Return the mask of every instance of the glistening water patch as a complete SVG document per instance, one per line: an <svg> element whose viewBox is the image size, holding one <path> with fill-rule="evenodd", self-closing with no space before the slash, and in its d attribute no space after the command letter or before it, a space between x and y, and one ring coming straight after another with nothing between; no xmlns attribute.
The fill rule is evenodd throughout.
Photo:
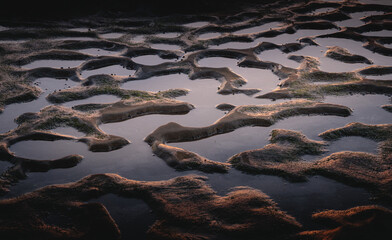
<svg viewBox="0 0 392 240"><path fill-rule="evenodd" d="M162 63L169 62L173 61L174 60L167 59L163 59L161 58L157 55L141 55L143 56L133 57L132 59L134 62L145 65L149 65L149 66L153 65L157 65Z"/></svg>
<svg viewBox="0 0 392 240"><path fill-rule="evenodd" d="M113 65L109 66L96 69L90 70L85 70L81 72L81 76L84 78L87 78L94 75L98 75L102 74L111 75L125 76L126 77L134 75L134 74L136 71L131 69L127 69L126 67L119 65Z"/></svg>
<svg viewBox="0 0 392 240"><path fill-rule="evenodd" d="M59 68L57 69L66 68L71 68L76 67L80 65L85 61L81 60L51 60L47 59L49 60L37 60L30 63L22 66L22 68L29 69L39 68L44 67Z"/></svg>

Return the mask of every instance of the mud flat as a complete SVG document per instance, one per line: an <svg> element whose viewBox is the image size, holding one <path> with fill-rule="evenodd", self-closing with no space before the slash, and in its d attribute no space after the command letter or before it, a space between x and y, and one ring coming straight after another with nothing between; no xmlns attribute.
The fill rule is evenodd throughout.
<svg viewBox="0 0 392 240"><path fill-rule="evenodd" d="M294 218L282 212L268 196L261 192L250 188L240 187L225 196L218 196L205 182L206 178L199 176L188 176L180 177L166 181L150 182L143 182L126 179L114 174L100 174L88 176L77 182L69 184L49 186L14 199L2 200L0 205L3 210L2 221L7 220L7 224L1 226L0 233L4 238L24 236L56 238L68 238L81 239L85 238L106 239L120 239L120 233L118 227L104 206L98 203L85 203L85 201L107 194L112 193L125 197L141 199L147 203L155 213L158 219L148 231L148 235L153 238L168 239L181 239L185 237L193 238L206 236L225 237L239 237L261 235L268 237L279 235L282 237L291 235L299 230L301 226ZM87 221L92 215L96 216L93 221ZM49 206L52 211L47 212Z"/></svg>
<svg viewBox="0 0 392 240"><path fill-rule="evenodd" d="M357 239L369 238L389 239L391 218L391 99L392 91L391 6L377 1L299 1L268 1L242 10L243 3L227 12L155 16L136 16L120 13L104 13L61 21L29 21L0 18L0 212L0 239L266 239ZM214 9L197 2L197 8Z"/></svg>

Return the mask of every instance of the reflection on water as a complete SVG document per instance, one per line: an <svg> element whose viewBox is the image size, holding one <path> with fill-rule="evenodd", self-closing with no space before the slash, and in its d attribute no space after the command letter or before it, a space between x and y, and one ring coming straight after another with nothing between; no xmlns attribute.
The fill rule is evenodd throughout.
<svg viewBox="0 0 392 240"><path fill-rule="evenodd" d="M98 104L103 103L101 104L108 103L113 103L118 101L122 99L114 95L110 95L104 94L103 95L99 95L90 97L85 99L70 101L63 104L64 106L71 107L78 105L87 104L91 103Z"/></svg>
<svg viewBox="0 0 392 240"><path fill-rule="evenodd" d="M88 49L84 49L78 50L79 52L92 55L95 56L111 56L119 54L118 52L108 50L97 48L86 48Z"/></svg>
<svg viewBox="0 0 392 240"><path fill-rule="evenodd" d="M176 99L193 104L196 108L184 115L148 115L121 122L104 124L98 126L106 133L123 137L133 142L113 152L90 152L84 143L73 141L23 141L10 146L17 156L36 159L53 159L72 154L84 155L83 161L71 169L53 169L46 173L28 173L28 178L11 187L11 192L3 198L16 196L50 184L63 183L75 181L90 174L101 173L115 173L127 178L138 180L164 180L189 174L208 175L208 184L221 195L226 194L233 186L250 186L265 192L285 211L292 215L307 228L319 228L310 218L311 213L325 209L344 209L360 205L371 204L370 195L365 189L351 187L319 176L310 177L308 182L300 183L290 183L280 177L263 175L248 175L232 168L227 174L208 174L196 171L178 172L168 166L164 161L153 154L149 145L142 140L157 128L169 122L175 122L184 126L201 127L210 125L227 113L219 110L215 106L222 103L237 105L281 103L288 100L273 101L266 99L259 99L242 94L228 95L216 94L221 83L215 79L202 79L190 80L186 74L173 74L162 76L156 76L146 79L129 81L122 84L121 88L156 92L174 88L185 88L190 90L189 94ZM379 95L354 95L350 96L327 96L322 102L341 104L353 109L352 115L347 117L329 116L298 116L280 120L270 127L243 127L228 133L209 137L198 141L170 144L196 153L215 161L226 162L228 158L237 153L248 150L261 148L267 144L270 132L274 129L287 129L299 131L311 139L322 140L318 134L332 128L341 127L352 122L359 122L371 124L390 123L391 113L383 110L380 106L391 102L387 96ZM343 63L323 56L328 46L339 46L347 49L352 53L364 56L378 65L391 66L390 58L365 49L362 42L344 39L330 38L315 38L316 42L322 46L308 46L298 51L288 54L282 53L279 49L264 51L257 55L260 60L278 63L295 69L300 64L287 58L291 54L317 57L320 61L320 69L329 72L344 72L356 70L370 65ZM125 239L144 239L146 230L156 219L146 204L140 200L123 198L110 194L90 201L103 203L119 226ZM49 104L45 98L51 92L76 86L76 82L46 78L36 79L35 84L42 89L43 93L36 101L8 105L0 116L0 132L5 132L16 127L15 118L26 112L36 112ZM219 57L211 57L199 60L198 64L203 67L221 68L226 66L249 82L240 88L259 88L263 94L276 88L280 79L268 69L245 68L237 66L239 60ZM336 32L337 28L327 30L299 30L293 34L284 34L271 38L263 37L251 42L231 42L209 47L222 49L227 48L251 48L263 41L279 44L295 42L301 37L321 35ZM330 143L325 154L318 156L304 156L305 160L314 161L335 152L344 151L363 151L371 153L377 153L377 142L359 137L346 137ZM98 74L125 76L133 75L136 70L129 70L119 65L115 65L92 70L85 70L81 73L83 78ZM28 69L42 67L64 68L80 66L84 61L47 60L38 60L22 67ZM118 101L118 97L110 95L101 95L62 104L67 107L89 103L110 103ZM336 23L341 26L359 26L365 24L358 18L381 13L372 11L349 14L353 18ZM155 65L175 60L162 59L157 55L146 55L132 58L137 63L145 65ZM233 34L255 33L279 26L274 22L237 31ZM96 56L116 55L120 52L94 48L89 48L78 51ZM81 137L83 133L69 127L57 127L53 132ZM167 44L148 44L153 48L167 50L180 50L182 46ZM211 32L199 35L199 39L217 38L221 33ZM195 22L182 25L193 28L203 27L209 22ZM390 36L391 31L385 31L363 33L374 36ZM101 38L117 38L123 35L119 33L100 34ZM168 38L178 37L180 33L171 33L156 34L156 36ZM380 76L369 76L369 78L384 80L392 80L391 74ZM135 35L130 41L134 43L144 41L145 35ZM0 161L0 172L5 171L12 164ZM321 8L312 13L329 12L330 8ZM87 40L84 38L61 38L76 40ZM75 31L89 31L85 27Z"/></svg>
<svg viewBox="0 0 392 240"><path fill-rule="evenodd" d="M113 66L109 66L96 69L92 70L85 70L81 72L81 76L84 78L88 78L89 76L102 74L111 75L125 76L129 76L133 75L136 71L134 70L128 69L122 66L118 65L111 65Z"/></svg>
<svg viewBox="0 0 392 240"><path fill-rule="evenodd" d="M85 136L85 134L73 128L69 127L57 127L57 128L50 130L53 132L65 135L68 135L77 137L81 137Z"/></svg>
<svg viewBox="0 0 392 240"><path fill-rule="evenodd" d="M159 55L142 55L144 56L133 57L132 60L137 63L145 65L156 65L167 62L172 61L172 60L163 59L158 56Z"/></svg>
<svg viewBox="0 0 392 240"><path fill-rule="evenodd" d="M61 68L69 68L76 67L80 65L85 61L82 60L37 60L22 66L23 68L28 69L38 68L42 67Z"/></svg>
<svg viewBox="0 0 392 240"><path fill-rule="evenodd" d="M155 36L165 38L172 38L180 36L181 33L177 32L168 32L166 33L161 33L155 34Z"/></svg>
<svg viewBox="0 0 392 240"><path fill-rule="evenodd" d="M169 44L160 44L156 43L158 44L150 44L151 48L163 50L181 50L181 47L177 45Z"/></svg>
<svg viewBox="0 0 392 240"><path fill-rule="evenodd" d="M206 25L210 23L209 22L201 21L197 21L199 22L194 22L182 25L184 26L194 28L198 28Z"/></svg>
<svg viewBox="0 0 392 240"><path fill-rule="evenodd" d="M275 124L269 127L246 127L238 129L233 132L221 135L214 136L204 139L192 142L172 143L170 145L186 149L198 153L203 156L213 160L224 162L231 156L242 151L261 148L267 144L270 132L274 129L288 129L302 132L308 137L312 139L319 140L318 134L329 129L341 127L352 122L359 122L371 124L378 124L387 123L392 114L384 110L379 106L388 103L388 96L372 95L352 95L354 96L336 97L326 97L325 102L329 103L342 104L353 109L352 115L347 117L329 116L297 116L286 119L280 120ZM347 150L344 145L337 145L335 151L342 151ZM374 144L368 146L373 149Z"/></svg>
<svg viewBox="0 0 392 240"><path fill-rule="evenodd" d="M336 29L328 29L326 30L298 30L294 33L292 34L284 33L272 38L268 37L264 37L256 39L260 42L264 42L263 41L267 42L271 42L275 44L279 44L294 43L299 41L297 40L303 37L315 36L320 35L333 33L339 31Z"/></svg>
<svg viewBox="0 0 392 240"><path fill-rule="evenodd" d="M372 61L375 65L390 66L391 64L391 58L386 56L381 55L364 48L362 42L347 39L335 38L318 38L317 37L316 42L323 46L339 46L343 48L345 48L350 52L359 55L361 55L367 58Z"/></svg>
<svg viewBox="0 0 392 240"><path fill-rule="evenodd" d="M336 9L328 7L326 8L320 8L313 11L311 13L317 14L322 13L326 13L334 10Z"/></svg>
<svg viewBox="0 0 392 240"><path fill-rule="evenodd" d="M288 54L282 52L282 51L278 49L274 49L272 50L262 51L261 53L257 55L261 61L268 61L281 64L282 65L286 67L295 68L296 68L300 65L299 63L294 61L287 58ZM296 55L308 55L306 54L300 54L297 52L293 53Z"/></svg>
<svg viewBox="0 0 392 240"><path fill-rule="evenodd" d="M361 34L363 35L370 36L374 36L379 37L377 36L384 37L392 37L392 31L390 30L382 30L380 31L375 31L365 32Z"/></svg>
<svg viewBox="0 0 392 240"><path fill-rule="evenodd" d="M56 159L64 157L68 155L77 154L81 152L87 148L87 146L83 144L78 143L71 141L64 140L52 141L45 141L38 140L34 141L26 141L18 142L10 147L10 150L15 153L16 156L21 157L34 159L41 160L49 160Z"/></svg>
<svg viewBox="0 0 392 240"><path fill-rule="evenodd" d="M98 35L102 38L109 39L115 39L120 37L124 35L123 33L118 33L112 32L114 33L107 33Z"/></svg>
<svg viewBox="0 0 392 240"><path fill-rule="evenodd" d="M251 48L256 46L258 42L227 42L229 43L225 43L218 45L212 45L208 47L211 49L244 49Z"/></svg>
<svg viewBox="0 0 392 240"><path fill-rule="evenodd" d="M201 34L197 37L200 39L209 39L221 36L221 33L215 32L210 32L212 33L207 33Z"/></svg>
<svg viewBox="0 0 392 240"><path fill-rule="evenodd" d="M67 89L75 86L79 83L68 80L48 78L39 78L34 81L35 85L39 87L43 91L38 99L30 102L12 104L6 106L4 112L0 116L0 133L6 132L17 127L17 125L13 120L25 112L38 112L46 106L51 104L46 100L46 96L50 93L63 89Z"/></svg>
<svg viewBox="0 0 392 240"><path fill-rule="evenodd" d="M279 26L280 22L270 22L272 23L268 23L258 26L247 28L233 32L233 34L244 34L260 32L264 31L269 30L272 28L280 27Z"/></svg>
<svg viewBox="0 0 392 240"><path fill-rule="evenodd" d="M262 69L241 67L237 65L238 60L234 59L225 58L219 57L213 57L209 58L204 58L199 60L198 64L203 67L211 67L216 68L227 67L231 69L235 73L243 77L248 82L242 88L257 88L262 89L263 92L268 92L276 88L279 81L278 76L274 75L271 70L266 69Z"/></svg>
<svg viewBox="0 0 392 240"><path fill-rule="evenodd" d="M323 154L315 156L316 155L306 155L301 158L308 161L314 161L330 155L330 154L343 151L364 152L368 153L377 154L378 143L372 140L361 137L353 136L349 136L351 137L344 137L340 139L330 142L328 148L327 146L328 151Z"/></svg>

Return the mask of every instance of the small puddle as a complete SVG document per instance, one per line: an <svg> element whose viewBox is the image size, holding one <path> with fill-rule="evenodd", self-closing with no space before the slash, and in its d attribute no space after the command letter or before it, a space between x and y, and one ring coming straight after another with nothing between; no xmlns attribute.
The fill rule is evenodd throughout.
<svg viewBox="0 0 392 240"><path fill-rule="evenodd" d="M67 140L47 141L38 140L36 141L26 141L18 142L15 144L10 146L10 150L15 153L16 156L21 157L32 159L43 160L52 160L61 158L65 157L69 155L77 154L84 151L87 147L85 144Z"/></svg>
<svg viewBox="0 0 392 240"><path fill-rule="evenodd" d="M350 72L363 68L370 66L371 65L359 63L347 63L335 60L328 57L323 57L321 58L320 59L320 70L327 72Z"/></svg>
<svg viewBox="0 0 392 240"><path fill-rule="evenodd" d="M17 127L17 125L13 120L25 112L39 112L43 108L51 104L45 99L48 94L52 92L57 90L64 89L78 85L79 83L68 80L61 79L43 78L39 78L34 81L35 85L41 88L43 92L39 97L39 98L33 101L23 103L19 103L11 104L6 106L3 113L0 116L0 133L6 132Z"/></svg>
<svg viewBox="0 0 392 240"><path fill-rule="evenodd" d="M233 72L243 77L248 81L242 88L258 88L263 90L263 92L268 92L276 88L279 81L278 76L274 75L271 70L265 69L249 68L241 67L237 66L238 60L234 59L219 57L212 57L210 58L204 58L199 60L198 64L203 67L211 67L215 68L226 67L230 68Z"/></svg>
<svg viewBox="0 0 392 240"><path fill-rule="evenodd" d="M383 14L383 12L373 11L367 11L365 12L361 12L351 13L350 15L351 19L340 21L335 22L338 26L345 27L357 27L361 26L365 24L366 23L362 21L359 19L367 16Z"/></svg>
<svg viewBox="0 0 392 240"><path fill-rule="evenodd" d="M137 71L129 69L128 69L120 65L111 65L113 66L109 66L92 70L85 70L81 72L81 76L86 79L87 78L91 76L96 75L104 74L109 75L127 76L131 76Z"/></svg>
<svg viewBox="0 0 392 240"><path fill-rule="evenodd" d="M198 28L206 25L210 23L209 22L203 21L197 21L199 22L195 22L184 24L183 25L183 26L193 28Z"/></svg>
<svg viewBox="0 0 392 240"><path fill-rule="evenodd" d="M218 37L222 35L221 33L215 32L212 32L208 33L204 33L199 35L198 38L201 39L206 40L204 39L209 39Z"/></svg>
<svg viewBox="0 0 392 240"><path fill-rule="evenodd" d="M79 28L71 28L68 30L82 32L88 32L92 30L89 28L85 28L81 27Z"/></svg>
<svg viewBox="0 0 392 240"><path fill-rule="evenodd" d="M268 61L280 64L286 67L295 68L296 68L301 64L287 58L289 56L278 49L274 49L272 50L267 50L262 52L257 55L261 61Z"/></svg>
<svg viewBox="0 0 392 240"><path fill-rule="evenodd" d="M387 74L383 75L369 75L363 76L366 78L376 80L385 80L392 81L392 74Z"/></svg>
<svg viewBox="0 0 392 240"><path fill-rule="evenodd" d="M181 35L181 33L177 32L169 32L165 33L161 33L155 34L155 36L165 38L173 38L177 37Z"/></svg>
<svg viewBox="0 0 392 240"><path fill-rule="evenodd" d="M170 44L162 44L156 43L158 44L150 44L151 48L162 50L181 50L181 46Z"/></svg>
<svg viewBox="0 0 392 240"><path fill-rule="evenodd" d="M264 37L262 37L258 39L261 43L263 41L267 42L271 42L275 44L280 44L293 43L298 42L298 39L304 37L316 36L321 35L333 33L339 31L336 29L329 29L325 30L296 30L298 31L292 34L284 33L272 38Z"/></svg>
<svg viewBox="0 0 392 240"><path fill-rule="evenodd" d="M367 36L382 37L392 37L392 30L382 30L381 31L377 31L365 32L361 34Z"/></svg>
<svg viewBox="0 0 392 240"><path fill-rule="evenodd" d="M112 56L117 55L120 53L116 51L112 51L98 48L88 48L86 49L82 49L77 51L79 52L95 56Z"/></svg>
<svg viewBox="0 0 392 240"><path fill-rule="evenodd" d="M318 38L317 37L316 42L323 46L338 46L344 48L345 48L350 52L359 55L363 56L373 61L374 65L389 66L391 65L391 58L386 56L381 55L373 52L363 47L363 43L355 41L349 39L333 38Z"/></svg>
<svg viewBox="0 0 392 240"><path fill-rule="evenodd" d="M377 154L377 151L378 143L372 140L361 137L355 136L350 136L348 137L344 137L335 141L331 141L329 145L326 148L328 151L323 154L319 155L305 155L301 157L303 160L308 161L314 161L318 159L321 159L335 153L344 151L363 152L374 154Z"/></svg>
<svg viewBox="0 0 392 240"><path fill-rule="evenodd" d="M80 65L85 61L82 60L37 60L22 66L22 68L29 69L39 68L43 67L60 68L71 68L76 67Z"/></svg>
<svg viewBox="0 0 392 240"><path fill-rule="evenodd" d="M118 97L113 95L102 94L102 95L93 96L85 99L77 100L72 101L64 103L63 105L69 107L77 106L78 105L94 103L96 104L113 103L117 102L121 100L122 99Z"/></svg>
<svg viewBox="0 0 392 240"><path fill-rule="evenodd" d="M167 59L163 59L161 58L157 55L142 55L144 56L133 57L132 60L137 63L139 64L151 66L154 65L163 64L161 63L170 62L174 60Z"/></svg>
<svg viewBox="0 0 392 240"><path fill-rule="evenodd" d="M247 34L260 32L264 31L269 30L272 28L276 28L279 27L280 23L278 22L270 22L272 23L268 23L258 26L247 28L233 32L233 34Z"/></svg>
<svg viewBox="0 0 392 240"><path fill-rule="evenodd" d="M92 37L57 37L59 38L54 38L54 40L59 41L90 41L96 39Z"/></svg>
<svg viewBox="0 0 392 240"><path fill-rule="evenodd" d="M106 39L116 39L121 37L125 34L123 33L118 33L115 32L111 33L99 34L100 37Z"/></svg>
<svg viewBox="0 0 392 240"><path fill-rule="evenodd" d="M392 2L389 0L358 0L359 2L369 4L375 4L390 5L392 6Z"/></svg>
<svg viewBox="0 0 392 240"><path fill-rule="evenodd" d="M50 130L53 132L65 135L68 135L76 137L82 137L87 135L79 131L78 130L71 127L57 127L57 128Z"/></svg>
<svg viewBox="0 0 392 240"><path fill-rule="evenodd" d="M259 42L229 42L218 45L210 45L209 48L212 49L246 49L255 47L258 43Z"/></svg>
<svg viewBox="0 0 392 240"><path fill-rule="evenodd" d="M331 11L335 10L335 8L327 7L325 8L320 8L316 10L311 11L311 13L316 14L331 12Z"/></svg>
<svg viewBox="0 0 392 240"><path fill-rule="evenodd" d="M186 150L197 153L204 157L208 159L217 161L221 162L225 162L232 156L238 153L248 150L258 149L264 147L268 142L270 130L269 128L257 127L243 127L231 132L225 134L217 135L207 138L195 141L189 142L169 143L169 145L185 149Z"/></svg>

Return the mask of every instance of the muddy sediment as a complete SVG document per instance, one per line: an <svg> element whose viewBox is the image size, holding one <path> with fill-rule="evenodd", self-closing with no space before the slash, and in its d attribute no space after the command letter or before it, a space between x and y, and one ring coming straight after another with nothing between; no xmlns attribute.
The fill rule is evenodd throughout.
<svg viewBox="0 0 392 240"><path fill-rule="evenodd" d="M114 174L99 174L86 177L77 182L69 184L48 186L17 198L0 201L2 212L1 220L7 224L0 226L0 235L6 239L12 236L17 238L28 236L35 238L70 239L120 239L119 229L104 206L98 203L85 203L87 201L109 193L113 193L128 198L139 198L146 202L159 218L149 229L148 234L153 239L163 239L204 238L212 236L216 238L240 238L248 236L262 235L271 239L278 235L281 237L288 236L299 231L302 227L294 218L281 211L269 197L260 191L245 187L240 187L232 191L225 196L218 196L205 182L207 178L199 176L185 176L165 181L149 182L130 180ZM62 219L58 222L54 222L49 219ZM94 216L93 220L86 220Z"/></svg>
<svg viewBox="0 0 392 240"><path fill-rule="evenodd" d="M299 239L343 239L347 238L360 239L378 239L382 240L390 238L391 232L387 225L392 221L392 212L388 209L377 206L360 206L345 210L328 210L313 214L313 219L327 226L330 226L329 229L322 230L306 231L299 234Z"/></svg>

